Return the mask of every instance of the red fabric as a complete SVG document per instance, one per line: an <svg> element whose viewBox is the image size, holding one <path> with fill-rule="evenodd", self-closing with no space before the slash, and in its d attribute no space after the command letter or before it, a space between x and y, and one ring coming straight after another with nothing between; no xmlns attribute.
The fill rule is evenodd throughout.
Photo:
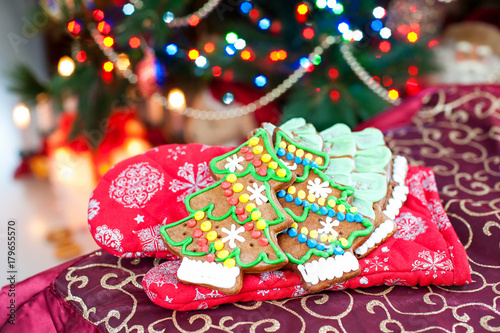
<svg viewBox="0 0 500 333"><path fill-rule="evenodd" d="M361 275L348 281L330 288L334 290L352 289L382 285L426 286L431 284L438 285L460 285L472 282L465 251L448 219L443 207L440 202L433 171L423 167L410 167L406 181L410 191L408 199L396 219L398 230L396 234L364 259L360 260ZM166 262L150 270L143 280L143 286L149 298L156 304L169 309L185 311L212 307L222 304L243 301L262 301L293 297L307 294L302 287L299 276L291 271L279 271L254 275L246 274L240 294L229 296L203 287L181 284L176 277L176 272L180 264L180 260Z"/></svg>
<svg viewBox="0 0 500 333"><path fill-rule="evenodd" d="M173 257L165 246L159 232L160 225L177 221L188 215L183 202L184 198L189 194L213 183L207 163L214 157L225 153L233 148L225 147L211 147L198 144L187 145L167 145L152 149L143 154L131 158L116 165L105 174L94 191L89 202L88 214L89 226L91 233L99 246L114 255L122 257L161 257L168 258Z"/></svg>

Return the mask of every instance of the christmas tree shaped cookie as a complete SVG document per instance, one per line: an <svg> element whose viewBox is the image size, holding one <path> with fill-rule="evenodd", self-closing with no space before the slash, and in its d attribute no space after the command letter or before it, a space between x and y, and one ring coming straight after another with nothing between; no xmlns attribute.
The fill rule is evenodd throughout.
<svg viewBox="0 0 500 333"><path fill-rule="evenodd" d="M278 203L275 193L292 184L295 178L292 173L275 154L269 134L261 128L247 142L230 152L213 159L210 163L211 171L216 183L187 197L184 203L190 215L179 221L161 227L161 233L170 251L183 259L177 274L179 280L187 283L200 285L219 290L227 294L237 294L241 288L243 273L257 273L276 270L289 263L287 257L277 244L276 235L291 226L293 221Z"/></svg>
<svg viewBox="0 0 500 333"><path fill-rule="evenodd" d="M275 147L278 157L286 161L293 171L297 178L293 184L277 193L280 203L295 222L287 231L278 236L278 242L290 261L288 267L299 273L303 282L304 289L310 292L316 292L354 277L360 274L359 263L352 252L368 238L373 229L373 221L361 215L351 204L354 189L349 186L344 186L333 182L321 171L327 168L329 159L326 153L305 147L294 142L281 131L277 130L275 134Z"/></svg>

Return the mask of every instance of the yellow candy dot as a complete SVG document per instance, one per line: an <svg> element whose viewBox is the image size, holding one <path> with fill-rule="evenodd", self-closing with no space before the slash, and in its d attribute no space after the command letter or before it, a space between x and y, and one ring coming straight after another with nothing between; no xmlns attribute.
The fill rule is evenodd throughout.
<svg viewBox="0 0 500 333"><path fill-rule="evenodd" d="M325 199L324 198L320 198L318 199L318 203L320 206L324 206L325 204Z"/></svg>
<svg viewBox="0 0 500 333"><path fill-rule="evenodd" d="M290 186L287 191L289 194L295 194L296 190L296 188L294 186Z"/></svg>
<svg viewBox="0 0 500 333"><path fill-rule="evenodd" d="M251 213L251 219L255 221L261 218L262 214L260 211L257 210Z"/></svg>
<svg viewBox="0 0 500 333"><path fill-rule="evenodd" d="M205 213L202 211L197 211L194 215L195 220L199 221L205 217Z"/></svg>
<svg viewBox="0 0 500 333"><path fill-rule="evenodd" d="M233 186L233 188L232 188L234 192L240 192L242 191L244 187L243 184L239 183L235 183Z"/></svg>
<svg viewBox="0 0 500 333"><path fill-rule="evenodd" d="M265 221L261 219L257 221L256 225L257 229L258 229L262 230L266 228L267 225Z"/></svg>
<svg viewBox="0 0 500 333"><path fill-rule="evenodd" d="M298 228L298 224L295 222L294 222L291 227L297 229Z"/></svg>
<svg viewBox="0 0 500 333"><path fill-rule="evenodd" d="M262 162L266 163L270 161L271 159L271 155L267 154L263 154L261 157Z"/></svg>
<svg viewBox="0 0 500 333"><path fill-rule="evenodd" d="M301 157L304 155L304 150L300 149L298 149L295 154L296 156Z"/></svg>
<svg viewBox="0 0 500 333"><path fill-rule="evenodd" d="M312 203L315 202L316 198L315 195L311 194L310 193L307 197L307 200Z"/></svg>
<svg viewBox="0 0 500 333"><path fill-rule="evenodd" d="M261 154L263 151L263 147L260 145L258 145L254 147L253 150L254 154Z"/></svg>
<svg viewBox="0 0 500 333"><path fill-rule="evenodd" d="M335 200L331 199L329 200L328 201L328 205L333 208L333 206L334 208L336 204Z"/></svg>
<svg viewBox="0 0 500 333"><path fill-rule="evenodd" d="M229 255L229 251L227 250L222 250L217 253L217 257L220 259L224 259L225 258Z"/></svg>
<svg viewBox="0 0 500 333"><path fill-rule="evenodd" d="M350 212L355 214L356 212L357 214L358 210L356 207L351 207L350 210Z"/></svg>
<svg viewBox="0 0 500 333"><path fill-rule="evenodd" d="M231 183L234 183L237 179L236 175L232 174L229 174L226 178L227 181Z"/></svg>
<svg viewBox="0 0 500 333"><path fill-rule="evenodd" d="M327 241L328 239L328 235L324 233L320 236L321 243L322 241L323 243Z"/></svg>
<svg viewBox="0 0 500 333"><path fill-rule="evenodd" d="M302 227L301 229L301 233L307 235L309 231L308 230L306 227Z"/></svg>
<svg viewBox="0 0 500 333"><path fill-rule="evenodd" d="M214 241L217 237L218 236L217 232L212 230L213 231L208 232L206 238L210 241Z"/></svg>
<svg viewBox="0 0 500 333"><path fill-rule="evenodd" d="M207 221L203 221L205 222L201 223L201 227L200 225L201 230L207 232L205 231L209 231L212 227L212 226L211 222Z"/></svg>
<svg viewBox="0 0 500 333"><path fill-rule="evenodd" d="M278 163L274 161L273 161L269 163L268 166L268 167L272 169L276 169L278 167Z"/></svg>
<svg viewBox="0 0 500 333"><path fill-rule="evenodd" d="M337 208L339 212L343 212L344 213L346 211L345 206L341 204L341 206L340 204Z"/></svg>
<svg viewBox="0 0 500 333"><path fill-rule="evenodd" d="M256 205L254 203L250 203L248 204L247 204L245 208L247 212L251 212L252 210L256 208Z"/></svg>
<svg viewBox="0 0 500 333"><path fill-rule="evenodd" d="M331 234L328 238L328 242L331 243L333 243L336 239L336 237L332 235Z"/></svg>
<svg viewBox="0 0 500 333"><path fill-rule="evenodd" d="M311 160L312 160L313 156L311 153L307 153L305 156L306 159Z"/></svg>
<svg viewBox="0 0 500 333"><path fill-rule="evenodd" d="M250 144L248 145L255 146L259 143L259 138L257 137L252 137L249 141L248 143Z"/></svg>
<svg viewBox="0 0 500 333"><path fill-rule="evenodd" d="M348 246L348 242L347 239L343 238L340 238L339 241L340 241L342 246L344 247Z"/></svg>
<svg viewBox="0 0 500 333"><path fill-rule="evenodd" d="M281 141L279 145L279 147L284 149L288 146L287 145L285 141Z"/></svg>
<svg viewBox="0 0 500 333"><path fill-rule="evenodd" d="M277 177L285 177L286 175L286 170L284 169L280 169L275 173L279 176Z"/></svg>
<svg viewBox="0 0 500 333"><path fill-rule="evenodd" d="M292 153L294 153L296 150L296 146L292 145L289 145L288 147L288 151Z"/></svg>
<svg viewBox="0 0 500 333"><path fill-rule="evenodd" d="M240 202L245 203L249 201L249 195L245 193L241 195L240 194L239 200Z"/></svg>
<svg viewBox="0 0 500 333"><path fill-rule="evenodd" d="M223 264L224 266L224 267L228 268L232 268L234 267L236 263L234 259L233 258L229 258L225 260Z"/></svg>
<svg viewBox="0 0 500 333"><path fill-rule="evenodd" d="M319 164L317 165L321 165L323 163L323 159L320 157L318 157L314 160Z"/></svg>
<svg viewBox="0 0 500 333"><path fill-rule="evenodd" d="M319 235L317 230L311 230L309 234L310 237L315 239L315 237L316 239Z"/></svg>
<svg viewBox="0 0 500 333"><path fill-rule="evenodd" d="M214 242L214 246L217 251L219 251L223 249L224 245L224 243L220 240L218 240Z"/></svg>
<svg viewBox="0 0 500 333"><path fill-rule="evenodd" d="M301 190L298 191L298 196L300 199L304 199L306 196L306 195L305 191Z"/></svg>

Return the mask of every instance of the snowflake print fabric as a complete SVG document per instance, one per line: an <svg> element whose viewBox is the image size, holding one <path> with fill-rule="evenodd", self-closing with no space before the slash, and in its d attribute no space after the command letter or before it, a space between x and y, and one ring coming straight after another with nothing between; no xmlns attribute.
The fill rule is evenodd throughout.
<svg viewBox="0 0 500 333"><path fill-rule="evenodd" d="M98 213L100 209L100 204L97 200L93 199L92 198L89 202L88 209L88 219L89 221L93 219Z"/></svg>
<svg viewBox="0 0 500 333"><path fill-rule="evenodd" d="M177 174L182 179L173 179L170 183L169 191L170 190L175 193L181 193L177 198L177 202L183 202L187 196L191 194L212 184L213 184L213 180L210 174L209 168L206 162L200 163L197 165L196 174L194 170L194 165L186 162L183 166L179 167Z"/></svg>

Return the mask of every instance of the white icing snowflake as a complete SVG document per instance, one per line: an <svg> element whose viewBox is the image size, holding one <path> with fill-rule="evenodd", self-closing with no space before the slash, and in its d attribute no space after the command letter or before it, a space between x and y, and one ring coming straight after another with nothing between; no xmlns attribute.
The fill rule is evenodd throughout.
<svg viewBox="0 0 500 333"><path fill-rule="evenodd" d="M178 146L175 148L171 148L167 149L167 153L166 157L168 158L172 158L173 160L177 160L180 155L184 155L186 154L185 147Z"/></svg>
<svg viewBox="0 0 500 333"><path fill-rule="evenodd" d="M397 231L393 238L408 240L412 240L411 241L415 240L418 235L425 233L428 227L426 226L424 221L419 217L415 217L410 213L406 212L402 212L396 219L397 227Z"/></svg>
<svg viewBox="0 0 500 333"><path fill-rule="evenodd" d="M201 300L218 298L225 295L223 295L216 290L210 290L210 292L208 293L204 293L200 292L198 288L195 288L196 294L195 299L194 297L193 301Z"/></svg>
<svg viewBox="0 0 500 333"><path fill-rule="evenodd" d="M420 258L424 260L416 260L412 265L412 271L421 270L426 271L425 274L428 275L433 271L433 278L437 278L437 271L441 271L442 274L453 269L453 264L451 260L447 258L444 251L439 251L435 252L431 251L426 251L424 250L418 254L419 259Z"/></svg>
<svg viewBox="0 0 500 333"><path fill-rule="evenodd" d="M178 176L183 177L185 181L181 181L177 179L173 179L170 183L169 191L170 189L173 193L184 190L182 194L177 197L177 202L182 202L189 195L212 184L214 181L210 175L209 168L207 162L199 163L198 166L196 176L193 170L194 165L186 162L183 166L179 167Z"/></svg>
<svg viewBox="0 0 500 333"><path fill-rule="evenodd" d="M265 194L265 187L264 185L258 186L257 183L253 183L253 185L251 186L247 186L247 190L252 193L249 197L250 200L255 200L256 204L259 205L263 204L264 202L268 202L268 198Z"/></svg>
<svg viewBox="0 0 500 333"><path fill-rule="evenodd" d="M123 252L121 245L121 240L124 238L119 229L111 229L105 224L96 228L96 232L94 237L97 242L105 246L115 250L119 252Z"/></svg>
<svg viewBox="0 0 500 333"><path fill-rule="evenodd" d="M323 181L319 178L315 178L314 181L310 180L308 182L307 188L311 194L315 195L316 199L317 198L321 197L326 199L331 192L333 191L330 187L329 189L329 184L327 181Z"/></svg>
<svg viewBox="0 0 500 333"><path fill-rule="evenodd" d="M95 199L91 199L88 206L88 219L89 221L93 219L98 213L100 209L100 202L99 202Z"/></svg>
<svg viewBox="0 0 500 333"><path fill-rule="evenodd" d="M259 277L260 277L260 279L259 284L271 280L271 281L277 279L282 279L286 281L287 280L283 272L278 270L279 271L273 271L261 273Z"/></svg>
<svg viewBox="0 0 500 333"><path fill-rule="evenodd" d="M321 234L325 233L326 234L330 234L336 237L338 236L338 232L333 229L333 227L335 227L339 226L339 221L327 216L325 222L321 221L322 220L319 221L320 223L323 227L322 229L318 229L318 232Z"/></svg>
<svg viewBox="0 0 500 333"><path fill-rule="evenodd" d="M444 230L451 226L451 224L443 208L443 207L439 201L435 199L429 199L428 204L429 211L431 212L433 222L437 226L440 231Z"/></svg>
<svg viewBox="0 0 500 333"><path fill-rule="evenodd" d="M151 252L166 251L167 249L161 237L160 233L160 229L161 225L156 225L137 231L133 231L138 237L141 243L143 252Z"/></svg>
<svg viewBox="0 0 500 333"><path fill-rule="evenodd" d="M241 171L242 170L245 168L239 163L244 161L244 157L243 156L239 156L236 154L235 154L231 157L226 158L226 161L229 163L226 163L224 167L232 172L234 172L237 170Z"/></svg>
<svg viewBox="0 0 500 333"><path fill-rule="evenodd" d="M222 232L227 234L228 236L224 237L222 240L223 244L229 241L229 245L232 249L236 247L235 240L237 240L241 242L245 241L244 237L240 236L239 234L244 232L246 230L242 226L237 229L235 224L231 224L231 230L229 230L225 227L221 229Z"/></svg>
<svg viewBox="0 0 500 333"><path fill-rule="evenodd" d="M376 256L371 259L365 259L365 264L366 262L367 266L364 270L364 272L369 272L372 270L376 272L379 270L384 271L388 271L390 266L386 265L390 257L380 258Z"/></svg>

